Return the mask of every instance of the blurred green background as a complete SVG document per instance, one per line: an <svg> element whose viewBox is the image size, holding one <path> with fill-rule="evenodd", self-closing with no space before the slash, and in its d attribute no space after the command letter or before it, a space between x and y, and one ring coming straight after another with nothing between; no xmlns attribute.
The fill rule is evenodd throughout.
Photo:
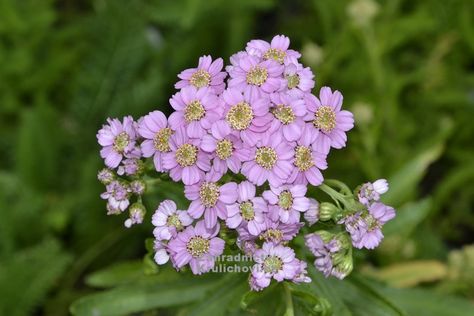
<svg viewBox="0 0 474 316"><path fill-rule="evenodd" d="M376 281L388 299L402 306L409 315L467 315L474 293L474 0L382 0L248 0L230 1L208 0L83 0L0 0L0 258L0 315L67 315L70 304L83 296L143 277L140 262L146 252L143 240L151 236L151 226L145 225L127 230L122 227L124 218L106 217L105 202L98 197L103 189L96 179L96 173L103 165L99 157L95 134L107 117L130 114L137 118L156 108L170 113L169 101L179 71L196 66L198 56L208 54L226 59L253 38L271 39L275 34L285 34L291 38L293 48L302 51L304 64L316 73L317 89L326 84L343 92L345 108L354 112L356 121L346 149L332 152L325 176L337 178L354 187L365 181L387 176L392 186L384 201L398 208L398 217L384 229L386 237L380 248L373 253L357 252L356 275ZM317 282L328 288L317 293L330 298L335 315L390 315L383 310L369 311L349 287L363 279L342 282L318 278ZM187 313L177 302L144 308L167 307L159 311L148 311L148 315ZM217 315L236 302L205 295L204 300L218 306L209 315ZM149 216L156 202L168 193L163 190L149 199ZM397 290L419 286L420 290Z"/></svg>

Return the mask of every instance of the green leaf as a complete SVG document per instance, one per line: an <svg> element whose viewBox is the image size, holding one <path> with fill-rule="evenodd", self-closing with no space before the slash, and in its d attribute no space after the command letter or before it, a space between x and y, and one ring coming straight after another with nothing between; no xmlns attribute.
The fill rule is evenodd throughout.
<svg viewBox="0 0 474 316"><path fill-rule="evenodd" d="M444 150L443 144L437 143L421 152L408 162L399 170L389 178L390 190L385 194L383 196L382 200L389 205L400 205L412 197L419 182L422 178L430 164L438 159Z"/></svg>
<svg viewBox="0 0 474 316"><path fill-rule="evenodd" d="M158 308L175 306L186 304L200 300L204 298L207 291L215 287L219 283L219 279L211 275L204 276L193 276L170 282L155 282L152 284L142 284L130 285L83 297L72 304L70 310L73 315L96 315L100 316L125 315L132 313L140 312Z"/></svg>
<svg viewBox="0 0 474 316"><path fill-rule="evenodd" d="M139 279L144 276L143 267L143 261L131 261L129 262L123 262L93 273L86 277L85 282L88 286L102 288L107 288L125 284L126 283L130 283Z"/></svg>
<svg viewBox="0 0 474 316"><path fill-rule="evenodd" d="M441 262L433 260L419 260L417 261L413 261L402 263L397 263L383 268L368 272L368 274L394 287L411 287L423 282L435 281L444 278L447 273L447 266Z"/></svg>

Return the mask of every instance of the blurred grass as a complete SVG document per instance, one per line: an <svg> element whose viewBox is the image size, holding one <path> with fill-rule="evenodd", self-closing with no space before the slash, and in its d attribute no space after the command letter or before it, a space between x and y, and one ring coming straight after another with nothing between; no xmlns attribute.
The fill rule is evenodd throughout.
<svg viewBox="0 0 474 316"><path fill-rule="evenodd" d="M351 185L382 177L391 178L393 190L387 198L400 212L392 226L387 228L387 238L377 253L362 257L376 268L421 259L438 260L447 264L449 278L446 282L422 284L432 290L474 298L472 283L449 270L452 251L474 242L474 145L474 2L469 0L384 1L260 0L221 1L69 0L0 0L0 153L0 211L0 292L9 294L0 303L0 315L48 314L64 316L71 301L91 291L83 282L88 273L121 261L142 257L145 252L143 242L151 230L147 225L123 231L121 219L105 216L105 205L98 196L102 189L96 180L96 171L102 166L94 135L106 117L131 114L137 117L157 108L169 113L168 101L178 72L195 65L199 55L221 56L226 59L253 38L270 39L273 35L282 33L290 37L294 48L304 52L303 62L316 72L317 87L329 85L343 92L345 106L356 114L356 127L349 135L348 147L331 155L326 176L339 178ZM456 255L456 266L472 264L468 255ZM163 195L159 193L147 200L150 210ZM27 297L18 280L25 280L32 288ZM405 227L415 220L416 227Z"/></svg>

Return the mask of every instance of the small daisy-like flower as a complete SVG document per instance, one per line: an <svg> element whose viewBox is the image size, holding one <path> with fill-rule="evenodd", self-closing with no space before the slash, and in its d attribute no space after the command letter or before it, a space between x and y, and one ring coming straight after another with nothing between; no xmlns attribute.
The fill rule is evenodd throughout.
<svg viewBox="0 0 474 316"><path fill-rule="evenodd" d="M283 78L281 78L284 67L272 59L261 61L257 56L246 55L248 56L239 56L238 61L238 65L234 65L229 71L230 78L228 82L228 87L236 89L244 93L245 96L249 98L258 98L263 95L273 93L281 87Z"/></svg>
<svg viewBox="0 0 474 316"><path fill-rule="evenodd" d="M123 118L123 122L121 122L117 119L107 119L108 125L103 125L102 129L98 131L97 138L99 144L103 147L100 152L101 157L105 160L105 164L110 168L116 168L120 163L124 157L131 157L134 153L137 134L135 128L135 123L130 115Z"/></svg>
<svg viewBox="0 0 474 316"><path fill-rule="evenodd" d="M210 134L205 135L202 139L201 147L204 151L215 154L214 155L212 170L221 175L225 174L229 168L233 173L238 174L240 170L243 161L248 160L249 154L250 152L248 148L244 147L242 141L235 134L227 123L223 121L218 121L213 124L210 131Z"/></svg>
<svg viewBox="0 0 474 316"><path fill-rule="evenodd" d="M193 220L186 211L181 210L177 210L177 207L174 201L170 200L166 200L161 202L157 209L152 217L152 224L156 226L153 232L154 235L157 240L168 240L175 236L178 232L183 230L186 227L192 224Z"/></svg>
<svg viewBox="0 0 474 316"><path fill-rule="evenodd" d="M203 221L198 221L195 226L189 226L183 231L178 233L176 238L171 239L168 245L168 250L171 254L172 261L176 269L179 269L188 264L194 274L201 274L207 272L212 269L215 263L215 258L223 253L225 241L215 236L219 233L219 226L215 225L214 229L207 229Z"/></svg>
<svg viewBox="0 0 474 316"><path fill-rule="evenodd" d="M130 176L138 174L142 172L144 167L143 163L140 159L134 158L128 158L122 161L122 165L119 166L117 170L117 174L122 176L123 175Z"/></svg>
<svg viewBox="0 0 474 316"><path fill-rule="evenodd" d="M242 93L235 89L225 89L222 95L222 97L225 103L224 116L224 122L230 127L233 132L240 137L245 144L252 146L260 140L263 132L267 131L273 118L269 111L270 102L268 98L251 99L243 95Z"/></svg>
<svg viewBox="0 0 474 316"><path fill-rule="evenodd" d="M273 60L281 64L296 63L301 56L299 52L289 49L290 41L288 37L282 35L278 35L272 38L271 44L263 40L253 40L247 43L246 51L251 55L256 56L265 60Z"/></svg>
<svg viewBox="0 0 474 316"><path fill-rule="evenodd" d="M288 94L299 98L303 98L305 94L310 93L315 86L314 75L309 67L304 68L301 64L297 63L295 64L293 63L286 66L284 72L285 84L283 85L283 89L286 89Z"/></svg>
<svg viewBox="0 0 474 316"><path fill-rule="evenodd" d="M193 138L200 138L206 134L212 123L219 119L220 119L221 113L220 101L214 93L208 88L203 88L197 89L192 86L184 88L172 97L169 102L176 111L171 114L169 118L169 125L175 130L181 127L186 127L187 135Z"/></svg>
<svg viewBox="0 0 474 316"><path fill-rule="evenodd" d="M314 127L320 131L320 133L316 141L318 151L325 153L328 153L331 147L339 149L345 146L347 139L346 132L353 128L354 124L353 114L351 112L341 109L343 98L342 94L336 90L333 93L329 87L321 87L319 98L318 98L311 94L307 94L305 100L309 113L306 117L307 121L311 122Z"/></svg>
<svg viewBox="0 0 474 316"><path fill-rule="evenodd" d="M282 223L289 224L298 223L300 219L300 213L308 210L310 206L310 202L308 198L305 197L307 189L306 185L286 185L275 187L270 185L270 190L264 191L262 195L269 204L276 206L271 209L277 219L278 217Z"/></svg>
<svg viewBox="0 0 474 316"><path fill-rule="evenodd" d="M334 267L332 258L341 248L340 242L334 238L326 242L322 239L320 235L316 233L312 233L305 236L305 243L308 248L316 258L314 264L316 268L320 271L327 277L331 275L333 271Z"/></svg>
<svg viewBox="0 0 474 316"><path fill-rule="evenodd" d="M312 198L309 198L310 205L308 209L304 214L304 219L308 222L309 226L311 226L315 224L319 219L319 202Z"/></svg>
<svg viewBox="0 0 474 316"><path fill-rule="evenodd" d="M216 226L218 217L224 220L226 219L226 206L234 203L237 199L237 184L233 182L230 182L220 186L217 182L221 176L211 172L206 174L202 181L194 185L185 186L185 195L188 200L192 201L188 210L188 214L195 219L201 218L204 213L204 221L208 229Z"/></svg>
<svg viewBox="0 0 474 316"><path fill-rule="evenodd" d="M369 206L372 202L380 200L380 196L388 191L389 186L387 180L383 179L379 179L372 183L364 183L360 188L358 194L358 201L366 206Z"/></svg>
<svg viewBox="0 0 474 316"><path fill-rule="evenodd" d="M190 86L197 88L209 87L213 90L215 94L221 94L225 87L224 80L228 73L221 71L223 68L223 59L219 58L213 61L211 56L203 56L199 58L198 67L184 70L178 76L181 80L175 84L175 88L180 89Z"/></svg>
<svg viewBox="0 0 474 316"><path fill-rule="evenodd" d="M243 164L241 172L252 183L259 186L268 180L271 185L276 187L284 183L291 172L293 167L292 165L293 153L291 146L285 141L280 133L273 134L269 133L265 133L261 141L254 147L252 147L250 155L251 159Z"/></svg>
<svg viewBox="0 0 474 316"><path fill-rule="evenodd" d="M227 205L227 216L226 223L228 227L234 229L242 225L246 226L250 234L257 236L264 227L264 222L265 214L267 211L267 204L263 198L259 197L255 197L256 189L254 185L247 181L243 181L238 186L238 194L237 203Z"/></svg>
<svg viewBox="0 0 474 316"><path fill-rule="evenodd" d="M145 139L141 144L141 150L144 157L149 157L153 156L153 160L155 168L159 172L165 171L163 164L163 154L171 151L169 144L169 140L174 131L168 126L168 121L165 115L160 111L154 111L143 117L138 126L138 133Z"/></svg>
<svg viewBox="0 0 474 316"><path fill-rule="evenodd" d="M301 269L299 261L295 256L294 250L288 247L281 245L275 245L271 243L264 243L261 249L255 251L253 258L256 264L252 268L250 284L253 289L258 291L269 286L272 278L279 282L285 280L292 280Z"/></svg>
<svg viewBox="0 0 474 316"><path fill-rule="evenodd" d="M314 186L320 185L323 181L323 176L320 170L323 170L327 168L326 154L319 152L315 143L318 136L318 131L313 128L310 124L305 124L301 135L293 145L294 158L293 163L293 168L287 182L295 184L303 184L305 185L309 183Z"/></svg>
<svg viewBox="0 0 474 316"><path fill-rule="evenodd" d="M285 93L275 93L270 96L271 104L270 112L275 118L271 124L270 131L276 131L281 129L284 137L287 141L294 141L300 137L305 124L303 118L307 113L305 105L303 100L291 96Z"/></svg>
<svg viewBox="0 0 474 316"><path fill-rule="evenodd" d="M163 167L168 170L171 178L175 181L182 180L185 185L192 185L204 178L204 172L209 171L211 167L209 155L200 150L200 139L191 139L187 136L185 128L179 128L171 137L169 143L170 149L171 151L163 154Z"/></svg>
<svg viewBox="0 0 474 316"><path fill-rule="evenodd" d="M375 202L369 206L367 214L364 214L360 212L347 217L342 221L345 225L347 231L351 236L353 246L360 249L362 248L373 249L379 245L383 238L383 234L381 229L384 224L395 217L395 210L391 207L379 202Z"/></svg>
<svg viewBox="0 0 474 316"><path fill-rule="evenodd" d="M106 192L102 193L101 196L102 199L108 199L107 209L108 207L108 214L116 214L125 211L128 207L130 203L129 199L130 195L130 190L128 184L124 182L118 180L114 180L106 186Z"/></svg>

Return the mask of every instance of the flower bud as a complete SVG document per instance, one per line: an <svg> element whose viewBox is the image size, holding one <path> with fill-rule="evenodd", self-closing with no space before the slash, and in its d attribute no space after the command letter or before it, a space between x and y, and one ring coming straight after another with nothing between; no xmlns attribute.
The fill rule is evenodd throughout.
<svg viewBox="0 0 474 316"><path fill-rule="evenodd" d="M115 175L113 171L107 168L101 169L98 173L97 177L100 182L105 185L109 184L110 183L115 179Z"/></svg>
<svg viewBox="0 0 474 316"><path fill-rule="evenodd" d="M334 204L326 202L324 202L320 204L319 213L319 219L322 221L328 221L336 217L336 213L337 215L339 212L339 210Z"/></svg>
<svg viewBox="0 0 474 316"><path fill-rule="evenodd" d="M137 224L141 224L143 221L144 216L146 212L146 210L142 203L138 202L133 204L132 204L129 209L129 219L127 219L124 224L126 228L130 228L132 225Z"/></svg>
<svg viewBox="0 0 474 316"><path fill-rule="evenodd" d="M135 180L130 183L130 188L131 192L137 195L143 195L146 189L146 185L145 181L141 180Z"/></svg>

